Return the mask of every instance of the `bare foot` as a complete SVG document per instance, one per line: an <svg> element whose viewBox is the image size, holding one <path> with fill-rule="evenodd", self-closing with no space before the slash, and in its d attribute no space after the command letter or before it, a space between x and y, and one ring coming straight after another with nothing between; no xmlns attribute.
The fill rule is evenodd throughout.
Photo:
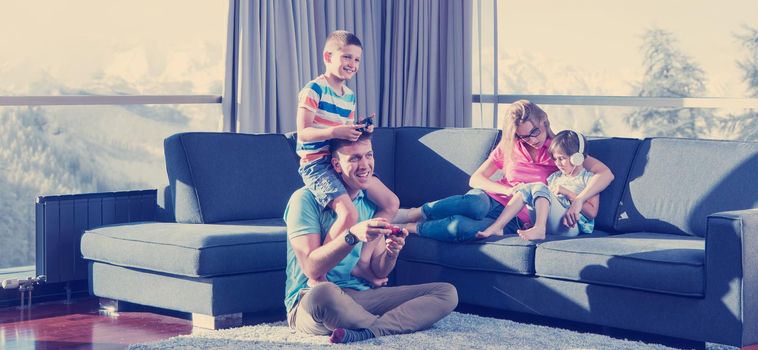
<svg viewBox="0 0 758 350"><path fill-rule="evenodd" d="M417 225L419 225L415 222L412 222L405 225L405 229L410 233L408 234L417 234Z"/></svg>
<svg viewBox="0 0 758 350"><path fill-rule="evenodd" d="M371 271L367 267L363 267L358 263L351 272L352 275L360 278L365 280L371 284L373 288L380 287L386 285L388 278L386 277L378 277Z"/></svg>
<svg viewBox="0 0 758 350"><path fill-rule="evenodd" d="M403 208L399 208L395 216L391 221L391 223L396 224L404 224L409 222L409 215L412 209Z"/></svg>
<svg viewBox="0 0 758 350"><path fill-rule="evenodd" d="M483 231L479 231L476 235L476 239L484 239L491 236L503 236L503 233L502 228L498 229L498 228L489 227Z"/></svg>
<svg viewBox="0 0 758 350"><path fill-rule="evenodd" d="M421 207L416 207L414 208L410 208L407 213L406 220L407 223L411 223L420 221L425 219L425 214L424 216L422 209L421 211Z"/></svg>
<svg viewBox="0 0 758 350"><path fill-rule="evenodd" d="M546 228L542 226L535 226L526 230L517 230L518 235L522 238L526 240L544 240L546 236Z"/></svg>

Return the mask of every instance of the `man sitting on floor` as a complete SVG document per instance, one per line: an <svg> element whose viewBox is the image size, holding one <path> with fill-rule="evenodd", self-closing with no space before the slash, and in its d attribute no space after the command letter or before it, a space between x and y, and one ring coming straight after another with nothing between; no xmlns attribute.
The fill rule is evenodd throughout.
<svg viewBox="0 0 758 350"><path fill-rule="evenodd" d="M412 332L428 328L451 312L456 307L458 299L455 287L447 283L433 283L371 289L367 282L350 274L357 262L363 243L375 239L383 239L385 244L377 244L369 265L376 276L385 278L395 266L398 254L402 249L408 232L403 228L401 235L392 235L391 224L381 218L372 218L377 208L365 195L365 186L373 174L374 162L370 133L365 133L356 141L334 139L331 144L332 162L359 213L358 223L342 233L340 238L323 244L324 238L335 219L335 213L329 208L320 207L311 192L304 188L297 190L291 197L284 214L288 232L287 275L285 302L290 327L303 332L318 335L331 335L330 342L345 343L364 340L379 336ZM309 285L308 279L326 275L328 281Z"/></svg>

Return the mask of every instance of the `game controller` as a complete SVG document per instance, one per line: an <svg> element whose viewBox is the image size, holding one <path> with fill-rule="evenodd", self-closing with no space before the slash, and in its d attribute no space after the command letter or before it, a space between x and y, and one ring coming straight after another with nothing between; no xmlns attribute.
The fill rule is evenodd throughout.
<svg viewBox="0 0 758 350"><path fill-rule="evenodd" d="M402 229L399 227L393 225L389 228L391 231L390 235L397 236L402 236L403 234Z"/></svg>
<svg viewBox="0 0 758 350"><path fill-rule="evenodd" d="M374 125L373 118L374 115L372 114L371 116L363 119L356 124L364 124L364 127L357 129L357 131L362 132L367 132L369 126Z"/></svg>

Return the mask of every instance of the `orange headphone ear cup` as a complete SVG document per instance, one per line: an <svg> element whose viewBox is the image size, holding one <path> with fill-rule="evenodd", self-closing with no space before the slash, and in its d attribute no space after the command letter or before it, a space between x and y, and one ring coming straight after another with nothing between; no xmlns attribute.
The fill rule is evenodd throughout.
<svg viewBox="0 0 758 350"><path fill-rule="evenodd" d="M578 140L579 148L577 152L571 155L569 159L571 164L575 166L579 166L582 165L585 159L584 154L584 138L582 134L578 132L574 131L574 132L577 136Z"/></svg>

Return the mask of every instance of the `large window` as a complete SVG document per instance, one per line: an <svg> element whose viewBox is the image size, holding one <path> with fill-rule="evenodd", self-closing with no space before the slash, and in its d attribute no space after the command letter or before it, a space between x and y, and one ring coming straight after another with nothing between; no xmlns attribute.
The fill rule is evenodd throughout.
<svg viewBox="0 0 758 350"><path fill-rule="evenodd" d="M34 201L37 196L47 195L157 188L167 183L163 158L162 139L176 132L199 130L210 131L220 130L222 115L220 100L224 78L224 61L228 5L227 1L143 0L120 2L89 0L56 1L3 1L0 10L0 46L0 97L5 96L5 106L0 106L0 201L0 244L4 249L0 257L0 268L34 265ZM45 96L89 96L82 103L94 105L55 106L56 100ZM174 99L158 97L149 104L133 104L127 97L156 96L173 95ZM10 102L37 95L31 105ZM175 105L178 96L194 103Z"/></svg>
<svg viewBox="0 0 758 350"><path fill-rule="evenodd" d="M744 139L758 139L758 131L745 129L758 126L758 73L758 2L746 0L707 2L641 0L627 3L592 0L569 2L529 2L509 0L478 0L474 2L473 58L473 91L476 102L473 107L473 125L487 127L497 124L495 116L502 115L509 100L525 96L543 105L551 115L551 121L562 128L573 128L595 135L622 136L663 136Z"/></svg>
<svg viewBox="0 0 758 350"><path fill-rule="evenodd" d="M68 1L43 0L39 1L7 1L0 4L0 33L0 38L0 95L59 95L108 94L147 95L156 94L220 94L223 80L227 9L227 1L173 0L152 1L148 0L122 1L75 0Z"/></svg>

